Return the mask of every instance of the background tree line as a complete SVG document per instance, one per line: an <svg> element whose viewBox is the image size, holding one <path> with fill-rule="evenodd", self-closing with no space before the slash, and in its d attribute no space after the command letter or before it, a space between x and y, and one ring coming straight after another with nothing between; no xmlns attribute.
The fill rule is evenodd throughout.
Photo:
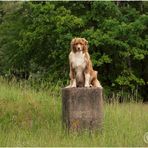
<svg viewBox="0 0 148 148"><path fill-rule="evenodd" d="M99 72L99 78L108 96L112 92L122 92L117 94L122 95L130 94L134 95L138 98L144 98L144 102L147 100L148 84L148 27L148 2L124 2L120 1L116 2L87 1L83 2L70 2L66 1L64 2L0 2L0 75L5 77L14 75L19 77L28 79L29 76L35 77L37 74L37 79L58 82L59 80L66 84L69 78L68 74L69 72L68 57L71 39L74 37L85 37L89 42L89 50L93 63L94 69Z"/></svg>

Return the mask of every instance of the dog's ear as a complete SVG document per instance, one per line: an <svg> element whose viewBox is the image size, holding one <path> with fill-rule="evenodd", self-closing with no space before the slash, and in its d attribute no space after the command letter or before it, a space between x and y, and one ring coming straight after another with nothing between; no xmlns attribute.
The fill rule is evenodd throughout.
<svg viewBox="0 0 148 148"><path fill-rule="evenodd" d="M74 51L74 45L76 38L73 38L70 45L71 47L71 51Z"/></svg>
<svg viewBox="0 0 148 148"><path fill-rule="evenodd" d="M82 38L83 41L85 45L84 47L84 51L87 52L88 50L88 41L84 38Z"/></svg>

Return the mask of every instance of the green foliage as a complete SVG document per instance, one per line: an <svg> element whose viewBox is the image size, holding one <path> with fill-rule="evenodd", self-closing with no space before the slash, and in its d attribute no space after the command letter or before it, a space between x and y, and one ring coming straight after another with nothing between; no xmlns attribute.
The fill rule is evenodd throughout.
<svg viewBox="0 0 148 148"><path fill-rule="evenodd" d="M130 89L131 91L138 88L139 93L143 93L143 89L146 89L148 71L147 70L148 43L147 28L148 24L147 7L147 2L136 2L132 3L128 2L103 2L99 1L77 2L70 2L66 1L64 2L1 2L0 9L1 7L0 24L0 73L4 75L9 73L11 70L28 71L33 74L40 74L39 78L48 79L46 80L52 79L56 83L59 79L66 83L67 83L68 75L69 72L68 57L71 39L76 36L85 37L89 42L89 52L90 52L94 67L99 73L100 77L99 78L103 86L107 87L111 87L111 90L119 90L124 88L125 91Z"/></svg>

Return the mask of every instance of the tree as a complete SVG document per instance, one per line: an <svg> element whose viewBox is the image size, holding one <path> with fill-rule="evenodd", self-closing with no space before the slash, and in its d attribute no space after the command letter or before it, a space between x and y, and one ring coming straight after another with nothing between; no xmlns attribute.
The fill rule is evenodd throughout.
<svg viewBox="0 0 148 148"><path fill-rule="evenodd" d="M89 50L93 62L94 68L99 71L99 78L105 88L109 88L109 92L113 91L117 92L119 91L131 93L138 92L142 95L146 95L147 77L148 70L147 65L148 47L147 30L148 23L147 8L147 2L100 2L99 1L77 2L65 1L67 2L1 2L1 13L0 18L1 22L0 27L0 57L1 55L0 63L1 63L0 67L1 73L6 74L11 70L22 71L28 71L31 73L40 73L42 78L54 78L51 80L55 82L60 79L66 84L69 72L68 57L71 39L76 36L85 37L89 42Z"/></svg>

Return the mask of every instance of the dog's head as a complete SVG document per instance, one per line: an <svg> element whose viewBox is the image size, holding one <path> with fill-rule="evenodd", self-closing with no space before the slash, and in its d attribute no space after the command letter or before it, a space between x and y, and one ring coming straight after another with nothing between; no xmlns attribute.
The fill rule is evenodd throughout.
<svg viewBox="0 0 148 148"><path fill-rule="evenodd" d="M83 53L88 51L88 41L84 38L74 38L73 40L72 38L71 45L71 49L74 53L75 52L83 51Z"/></svg>

